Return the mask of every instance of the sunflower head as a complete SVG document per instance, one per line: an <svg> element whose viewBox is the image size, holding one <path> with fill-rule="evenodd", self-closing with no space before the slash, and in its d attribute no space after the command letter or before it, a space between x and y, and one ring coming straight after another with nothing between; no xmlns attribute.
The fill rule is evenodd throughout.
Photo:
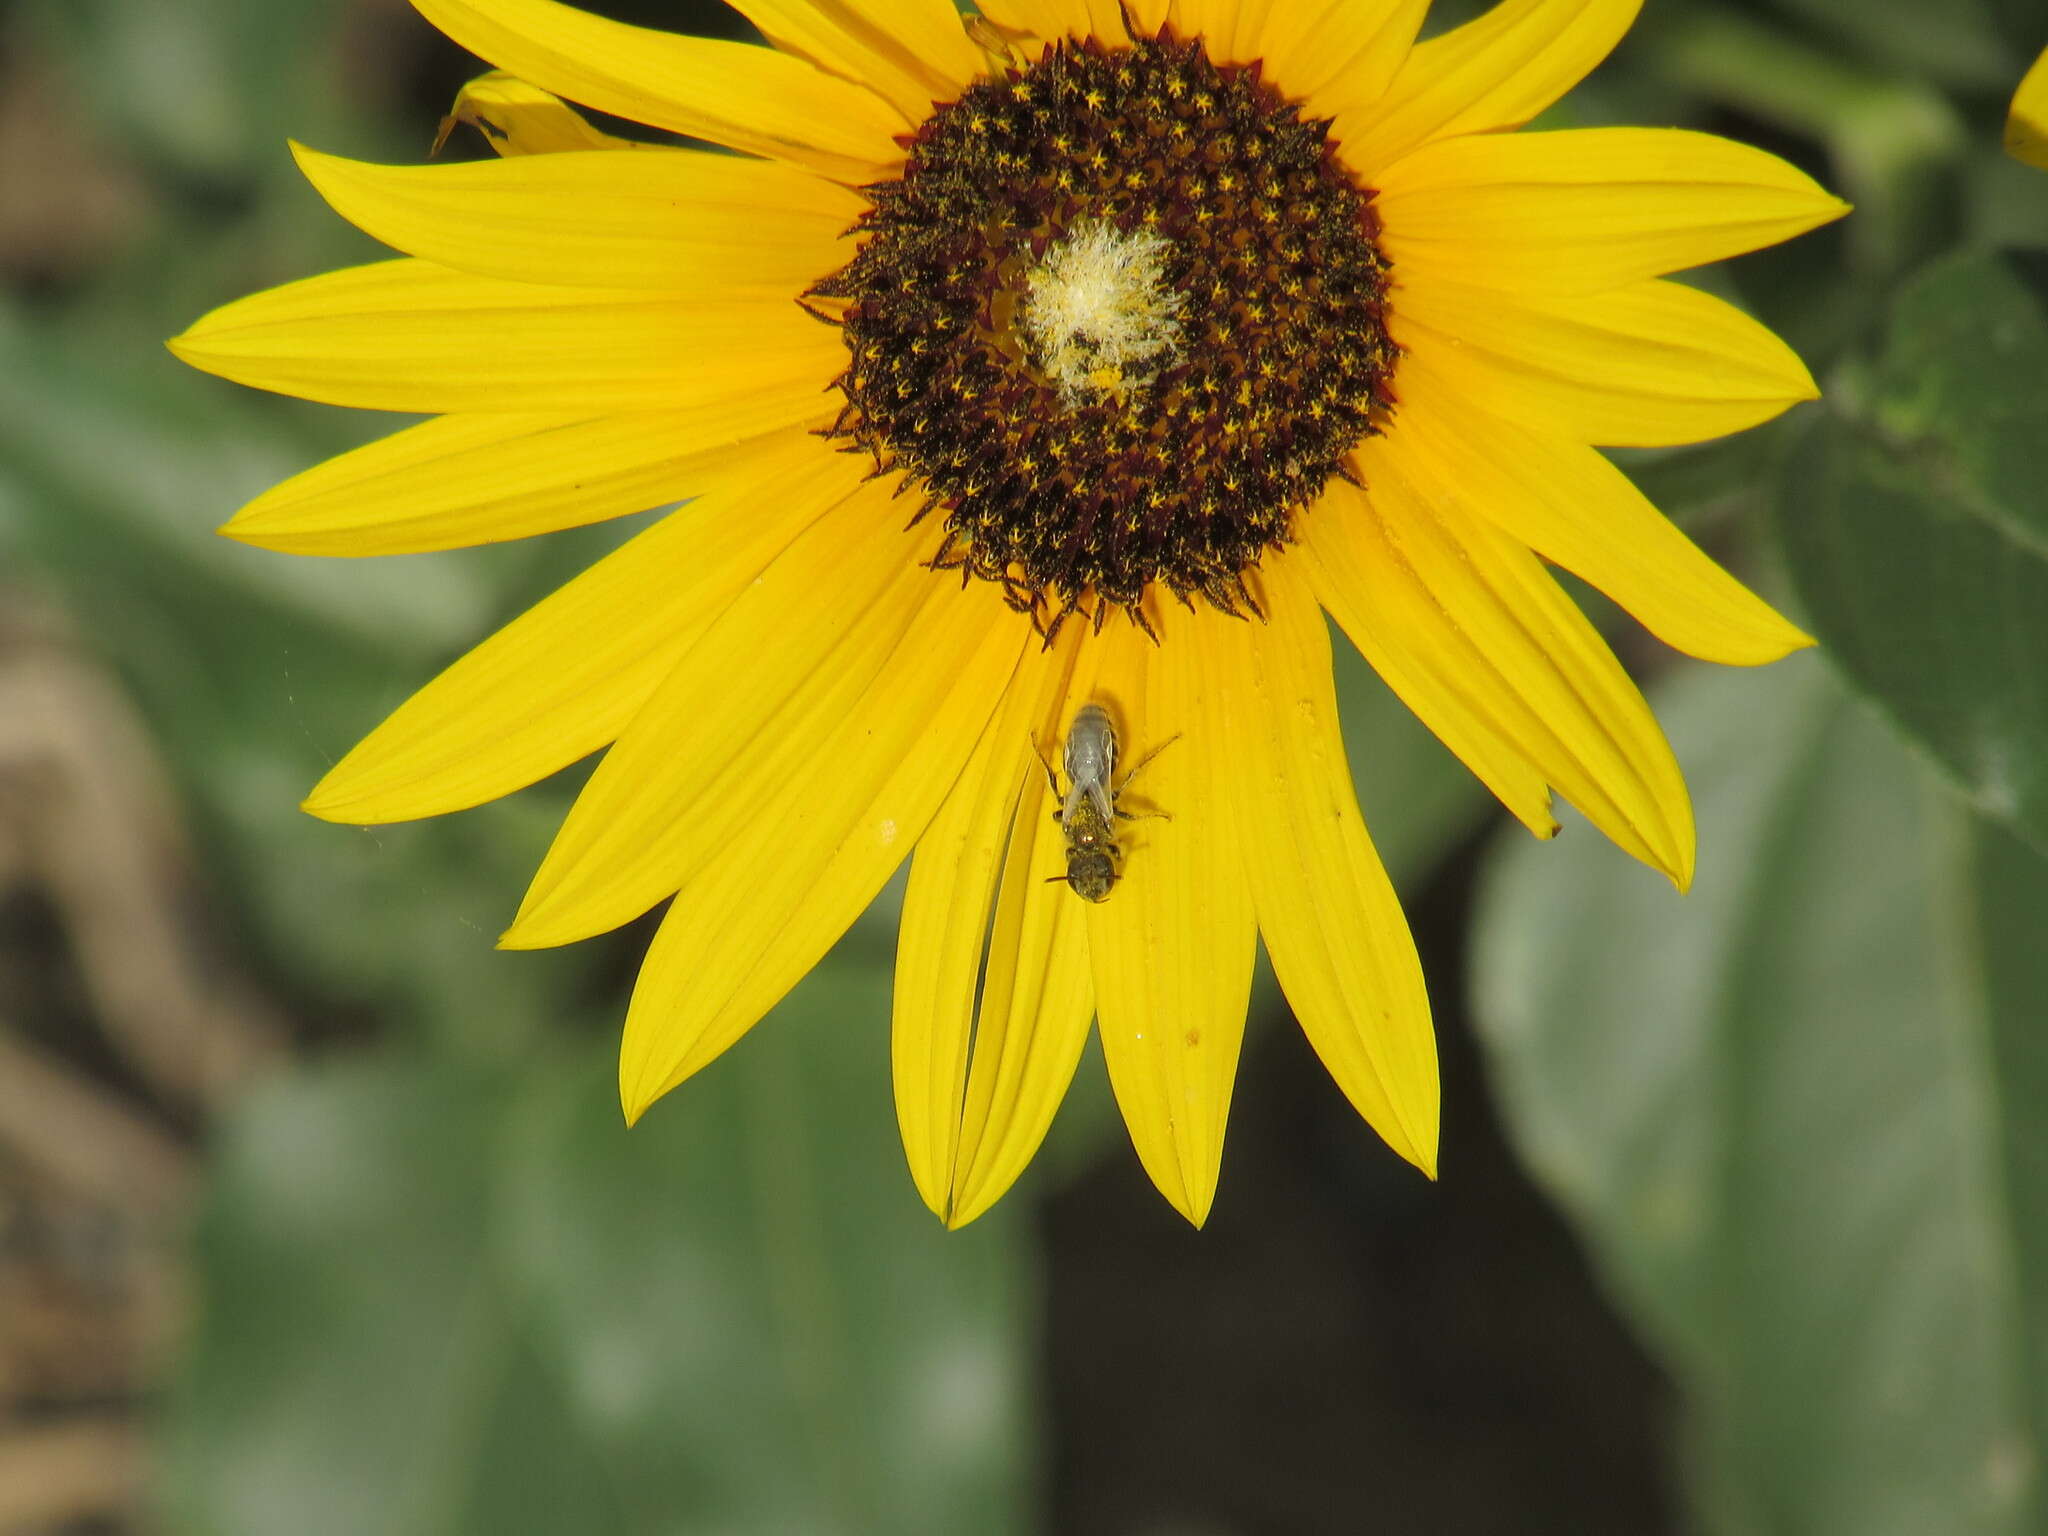
<svg viewBox="0 0 2048 1536"><path fill-rule="evenodd" d="M991 581L1048 628L1092 596L1096 628L1116 608L1144 623L1141 600L1154 587L1234 612L1255 606L1243 579L1391 406L1395 351L1383 317L1389 275L1368 193L1346 171L1327 130L1262 79L1257 64L1218 67L1198 40L1163 30L1108 49L1100 40L1046 42L1032 61L1006 65L933 110L910 138L901 175L870 185L860 253L811 292L839 302L850 356L835 433L884 468L901 467L945 525L938 562Z"/></svg>

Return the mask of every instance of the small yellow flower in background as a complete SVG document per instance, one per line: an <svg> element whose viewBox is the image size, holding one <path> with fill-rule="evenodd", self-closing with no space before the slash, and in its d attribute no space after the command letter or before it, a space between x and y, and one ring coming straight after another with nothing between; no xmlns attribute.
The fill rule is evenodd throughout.
<svg viewBox="0 0 2048 1536"><path fill-rule="evenodd" d="M1740 311L1664 275L1784 239L1841 215L1845 206L1778 158L1693 131L1608 128L1511 134L1593 69L1632 23L1639 0L1518 0L1418 45L1426 0L988 0L964 26L949 0L734 0L772 48L681 37L605 21L548 0L414 0L433 24L495 66L456 106L506 157L490 163L386 168L298 150L301 167L339 213L407 255L229 303L172 343L193 365L263 389L432 419L310 470L255 500L225 531L280 551L368 556L522 537L691 498L429 682L315 787L306 808L337 822L394 822L477 805L606 747L502 942L553 946L617 927L673 896L627 1014L620 1081L628 1119L725 1050L797 982L910 857L896 968L893 1047L899 1122L916 1187L953 1226L986 1211L1027 1165L1072 1077L1093 1019L1138 1156L1167 1199L1198 1225L1211 1207L1259 936L1301 1024L1341 1089L1398 1154L1434 1173L1439 1089L1426 993L1406 924L1359 815L1336 716L1325 609L1404 700L1537 836L1550 836L1553 785L1627 851L1686 885L1695 835L1681 774L1641 695L1543 563L1577 572L1680 651L1738 666L1772 661L1808 640L1702 554L1590 445L1683 444L1753 425L1816 393L1797 357ZM1121 830L1121 878L1099 903L1070 891L1050 761L1086 703L1108 709L1126 765L1163 746L1130 794L1164 813ZM635 146L590 128L560 97L740 153Z"/></svg>
<svg viewBox="0 0 2048 1536"><path fill-rule="evenodd" d="M2048 51L2043 51L2023 78L2010 105L2004 137L2004 147L2011 156L2033 166L2048 169Z"/></svg>

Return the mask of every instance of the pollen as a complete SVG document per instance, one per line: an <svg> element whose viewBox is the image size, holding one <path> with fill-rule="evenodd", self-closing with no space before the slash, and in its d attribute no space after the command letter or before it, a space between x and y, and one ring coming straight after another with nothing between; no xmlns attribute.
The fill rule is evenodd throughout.
<svg viewBox="0 0 2048 1536"><path fill-rule="evenodd" d="M1054 385L1068 408L1107 396L1124 400L1150 382L1162 366L1177 360L1183 340L1178 318L1187 300L1166 280L1164 263L1170 248L1165 238L1146 226L1125 232L1106 222L1086 219L1067 233L1028 274L1024 321L1035 363Z"/></svg>
<svg viewBox="0 0 2048 1536"><path fill-rule="evenodd" d="M809 307L842 327L848 353L832 435L888 472L943 526L931 564L996 583L1048 631L1079 610L1099 624L1119 609L1147 627L1143 604L1154 590L1239 613L1254 607L1245 577L1292 529L1354 447L1390 419L1395 349L1384 324L1389 275L1370 194L1338 162L1327 129L1263 81L1258 65L1216 66L1198 43L1164 32L1119 48L1061 41L937 108L907 141L902 174L869 187L854 260L806 294Z"/></svg>

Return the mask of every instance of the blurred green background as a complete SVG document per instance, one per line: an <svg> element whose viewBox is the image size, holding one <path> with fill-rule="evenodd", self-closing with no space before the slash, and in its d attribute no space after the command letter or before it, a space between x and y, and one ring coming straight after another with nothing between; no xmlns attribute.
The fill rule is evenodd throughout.
<svg viewBox="0 0 2048 1536"><path fill-rule="evenodd" d="M1144 1184L1091 1055L1044 1156L994 1215L949 1237L918 1204L893 1135L886 1038L893 895L765 1025L627 1134L613 1096L615 1036L645 929L553 953L491 949L582 770L463 817L362 831L312 822L294 804L328 764L448 658L627 534L640 520L459 554L327 563L245 550L208 532L250 494L394 423L256 395L180 369L159 341L226 298L378 254L296 178L284 138L370 159L419 160L470 61L394 0L0 0L0 1532L349 1536L490 1532L1659 1533L1984 1536L2048 1532L2048 177L1998 153L2005 100L2048 35L2042 0L1655 0L1616 57L1545 122L1699 125L1782 152L1859 205L1847 223L1695 279L1747 305L1803 351L1830 398L1738 440L1623 459L1664 508L1821 635L1825 649L1753 674L1694 667L1610 625L1665 718L1699 803L1700 878L1684 900L1573 820L1554 845L1529 841L1345 651L1347 731L1366 809L1415 920L1444 1039L1444 1178L1428 1186L1379 1146L1337 1095L1262 979L1213 1221L1194 1234ZM681 0L591 7L664 27L747 35L729 11Z"/></svg>

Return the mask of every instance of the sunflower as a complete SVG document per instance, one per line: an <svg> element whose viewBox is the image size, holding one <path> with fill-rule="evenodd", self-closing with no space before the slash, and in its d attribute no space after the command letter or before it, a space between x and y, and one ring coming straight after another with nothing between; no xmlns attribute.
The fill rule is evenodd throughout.
<svg viewBox="0 0 2048 1536"><path fill-rule="evenodd" d="M895 1098L910 1170L926 1203L956 1227L989 1208L1035 1153L1097 1021L1115 1096L1147 1174L1193 1223L1211 1208L1258 942L1336 1084L1397 1154L1434 1175L1440 1097L1428 1002L1412 939L1358 811L1333 699L1328 614L1399 695L1534 834L1549 837L1553 786L1625 850L1686 886L1695 837L1681 772L1635 685L1547 568L1571 570L1684 653L1757 665L1810 642L1673 528L1593 446L1682 444L1751 426L1816 393L1797 357L1738 309L1665 275L1805 232L1845 206L1780 159L1694 131L1612 128L1513 133L1594 68L1632 23L1639 0L1517 0L1421 43L1422 0L989 0L965 19L948 0L733 0L769 47L644 31L544 0L414 0L431 23L494 66L456 104L503 156L483 163L388 168L297 150L304 173L341 215L405 255L230 302L171 344L193 366L283 394L429 417L260 495L224 531L275 550L349 556L451 548L683 503L450 666L368 736L310 794L312 814L354 824L422 818L488 801L603 749L502 943L549 947L615 928L669 899L626 1017L619 1079L628 1120L724 1051L803 977L908 858L892 1009ZM651 146L599 132L568 101L717 147Z"/></svg>

